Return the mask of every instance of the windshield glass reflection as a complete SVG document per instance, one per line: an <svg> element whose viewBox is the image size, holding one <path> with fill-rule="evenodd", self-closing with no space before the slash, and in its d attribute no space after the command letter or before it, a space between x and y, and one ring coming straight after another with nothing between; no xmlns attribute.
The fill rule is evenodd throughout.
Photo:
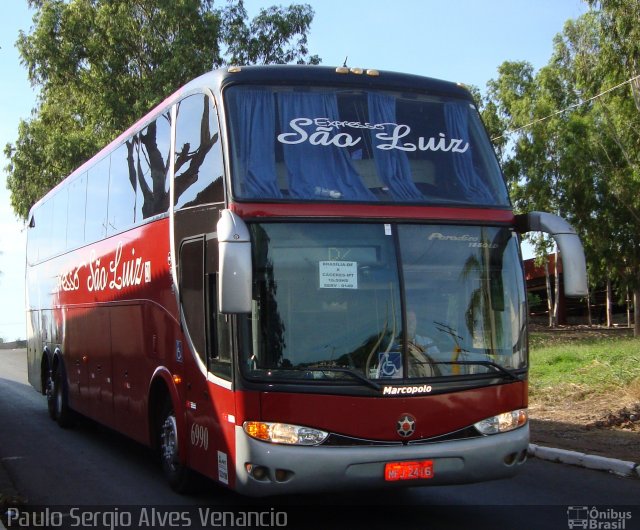
<svg viewBox="0 0 640 530"><path fill-rule="evenodd" d="M310 87L232 86L224 93L228 110L234 197L238 199L281 201L296 200L406 203L423 204L461 204L509 206L507 190L494 153L476 109L471 100L446 97L440 95L357 90L344 88Z"/></svg>
<svg viewBox="0 0 640 530"><path fill-rule="evenodd" d="M526 367L524 284L519 259L517 240L508 229L471 227L375 224L267 223L251 225L254 248L254 295L252 315L245 319L241 355L243 372L250 378L290 381L341 381L359 384L368 381L446 378L495 373L509 376L508 371Z"/></svg>

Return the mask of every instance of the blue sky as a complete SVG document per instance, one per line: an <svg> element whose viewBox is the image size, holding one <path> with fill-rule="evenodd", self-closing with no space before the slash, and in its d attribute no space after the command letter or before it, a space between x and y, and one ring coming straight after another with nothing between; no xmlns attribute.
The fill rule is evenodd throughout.
<svg viewBox="0 0 640 530"><path fill-rule="evenodd" d="M325 65L341 65L347 56L349 66L408 72L475 85L483 91L488 80L495 78L498 66L505 60L527 60L537 69L545 65L550 58L554 36L561 31L566 20L576 18L588 10L582 0L441 0L306 0L298 3L310 3L316 12L309 36L309 53L320 55ZM29 31L32 15L24 0L7 0L0 22L0 148L16 139L19 120L28 118L36 103L36 93L30 86L14 45L20 30ZM25 337L24 292L25 235L23 225L12 212L6 187L6 173L2 171L0 191L0 337L9 340ZM286 1L244 0L250 16L257 14L260 7L291 3ZM1 153L0 167L4 169L8 162Z"/></svg>

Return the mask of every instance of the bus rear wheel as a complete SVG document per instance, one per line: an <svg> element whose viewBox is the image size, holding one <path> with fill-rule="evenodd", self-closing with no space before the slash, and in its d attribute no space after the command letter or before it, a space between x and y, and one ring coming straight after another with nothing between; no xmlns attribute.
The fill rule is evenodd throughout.
<svg viewBox="0 0 640 530"><path fill-rule="evenodd" d="M187 493L192 490L194 479L193 474L190 469L180 462L179 455L179 436L177 422L175 412L171 403L167 402L163 408L158 420L158 438L161 464L164 474L172 489L179 493Z"/></svg>
<svg viewBox="0 0 640 530"><path fill-rule="evenodd" d="M52 416L57 422L60 427L64 428L68 428L73 426L75 422L74 412L69 407L65 372L63 366L58 366L51 378L53 382L52 398L53 412ZM48 404L50 403L48 394Z"/></svg>

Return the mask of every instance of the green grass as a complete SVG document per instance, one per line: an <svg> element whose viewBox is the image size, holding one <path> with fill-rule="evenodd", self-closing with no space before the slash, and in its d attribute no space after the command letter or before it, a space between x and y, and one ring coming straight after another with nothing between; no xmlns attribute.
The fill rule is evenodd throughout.
<svg viewBox="0 0 640 530"><path fill-rule="evenodd" d="M579 336L543 332L530 334L530 391L532 396L552 399L554 393L563 394L568 392L589 394L606 392L615 389L627 389L632 386L636 388L640 381L640 339L615 336L595 336L591 335Z"/></svg>

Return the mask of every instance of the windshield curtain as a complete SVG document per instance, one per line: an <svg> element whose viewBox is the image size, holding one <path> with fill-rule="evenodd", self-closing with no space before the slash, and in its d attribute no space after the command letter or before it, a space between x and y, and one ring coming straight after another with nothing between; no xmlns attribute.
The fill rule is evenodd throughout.
<svg viewBox="0 0 640 530"><path fill-rule="evenodd" d="M252 314L244 318L241 366L249 378L289 381L302 379L314 381L369 379L373 381L444 378L494 373L497 365L508 370L525 368L527 360L525 333L526 309L523 278L516 236L507 228L376 224L266 223L252 225L254 276Z"/></svg>
<svg viewBox="0 0 640 530"><path fill-rule="evenodd" d="M254 200L294 200L484 205L505 207L510 205L506 187L494 153L476 109L470 101L429 95L319 88L232 86L225 92L232 156L232 179L234 198Z"/></svg>

